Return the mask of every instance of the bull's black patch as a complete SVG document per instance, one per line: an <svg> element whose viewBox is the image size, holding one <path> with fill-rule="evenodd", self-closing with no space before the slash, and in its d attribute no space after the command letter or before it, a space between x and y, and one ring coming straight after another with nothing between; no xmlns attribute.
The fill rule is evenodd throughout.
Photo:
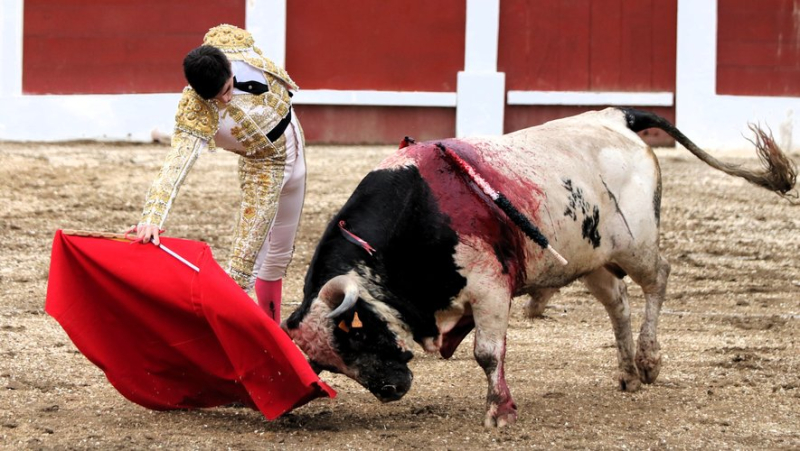
<svg viewBox="0 0 800 451"><path fill-rule="evenodd" d="M567 190L570 194L568 199L567 206L564 212L564 216L570 217L574 220L577 220L577 214L576 210L581 207L581 203L583 200L582 192L579 188L577 189L573 188L571 179L563 179L562 181L563 185Z"/></svg>
<svg viewBox="0 0 800 451"><path fill-rule="evenodd" d="M660 173L659 172L656 189L654 193L653 199L653 203L656 225L660 227L660 213L661 203L662 185Z"/></svg>
<svg viewBox="0 0 800 451"><path fill-rule="evenodd" d="M574 186L571 179L562 179L562 183L564 187L569 193L569 197L567 201L567 205L564 212L564 216L572 218L574 221L578 221L579 217L583 217L581 227L582 233L582 237L590 242L594 248L600 247L601 237L599 233L600 212L598 206L589 204L584 197L582 189Z"/></svg>
<svg viewBox="0 0 800 451"><path fill-rule="evenodd" d="M364 178L346 203L330 222L319 243L306 276L303 303L287 320L287 327L296 328L324 283L336 276L355 270L364 273L378 288L373 296L398 311L405 322L409 325L416 340L439 335L433 313L449 307L450 301L466 286L466 279L459 274L454 258L458 237L447 216L440 211L429 186L421 176L417 168L412 166L399 169L373 171ZM339 220L345 220L350 231L369 243L376 251L373 257L343 238L338 228ZM392 333L378 321L368 323L382 328L387 337ZM367 334L376 334L375 330L366 330Z"/></svg>
<svg viewBox="0 0 800 451"><path fill-rule="evenodd" d="M604 264L604 268L610 272L619 279L623 279L627 275L626 271L621 268L620 266L612 262Z"/></svg>
<svg viewBox="0 0 800 451"><path fill-rule="evenodd" d="M584 217L582 224L582 234L583 238L589 240L593 247L595 248L599 247L601 238L598 230L600 218L599 217L599 208L595 205L592 209L592 214Z"/></svg>

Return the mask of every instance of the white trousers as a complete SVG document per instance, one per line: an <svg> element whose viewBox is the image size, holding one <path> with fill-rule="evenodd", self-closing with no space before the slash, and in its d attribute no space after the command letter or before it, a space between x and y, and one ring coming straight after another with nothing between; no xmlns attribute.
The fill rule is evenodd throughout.
<svg viewBox="0 0 800 451"><path fill-rule="evenodd" d="M294 116L285 132L286 142L286 158L283 181L278 202L278 207L267 236L257 255L253 271L257 278L269 281L277 280L285 277L288 266L292 259L294 248L294 243L298 228L304 201L306 176L305 151L301 132Z"/></svg>

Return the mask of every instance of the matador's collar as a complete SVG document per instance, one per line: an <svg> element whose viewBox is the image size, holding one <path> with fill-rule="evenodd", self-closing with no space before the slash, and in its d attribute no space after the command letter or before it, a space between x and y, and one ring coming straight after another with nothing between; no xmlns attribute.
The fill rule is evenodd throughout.
<svg viewBox="0 0 800 451"><path fill-rule="evenodd" d="M221 50L232 61L243 61L253 66L263 70L279 78L285 82L288 89L297 90L297 86L285 70L263 55L260 49L254 45L254 40L251 34L247 31L235 26L227 24L223 24L212 28L208 31L204 37L203 44L212 46Z"/></svg>

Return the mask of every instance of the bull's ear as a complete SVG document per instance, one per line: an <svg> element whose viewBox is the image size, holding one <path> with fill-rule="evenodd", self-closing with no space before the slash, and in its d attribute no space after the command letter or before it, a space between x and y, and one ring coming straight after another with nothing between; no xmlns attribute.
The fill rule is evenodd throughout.
<svg viewBox="0 0 800 451"><path fill-rule="evenodd" d="M352 328L361 328L363 327L363 323L361 322L357 312L355 312L354 317L351 324Z"/></svg>
<svg viewBox="0 0 800 451"><path fill-rule="evenodd" d="M332 310L326 317L331 318L337 316L355 306L358 299L359 287L357 283L353 277L346 275L340 275L328 281L321 289L318 297L329 306Z"/></svg>

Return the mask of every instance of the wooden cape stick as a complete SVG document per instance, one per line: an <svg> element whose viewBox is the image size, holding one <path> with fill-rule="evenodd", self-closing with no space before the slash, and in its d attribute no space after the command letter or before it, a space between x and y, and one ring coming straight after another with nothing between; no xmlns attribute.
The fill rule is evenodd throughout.
<svg viewBox="0 0 800 451"><path fill-rule="evenodd" d="M66 235L88 237L112 239L123 241L132 241L127 234L114 233L110 232L91 231L68 229L62 229L62 233ZM191 263L187 260L164 245L162 244L157 245L151 241L151 243L165 252L174 258L178 260L196 272L200 272L200 268Z"/></svg>

